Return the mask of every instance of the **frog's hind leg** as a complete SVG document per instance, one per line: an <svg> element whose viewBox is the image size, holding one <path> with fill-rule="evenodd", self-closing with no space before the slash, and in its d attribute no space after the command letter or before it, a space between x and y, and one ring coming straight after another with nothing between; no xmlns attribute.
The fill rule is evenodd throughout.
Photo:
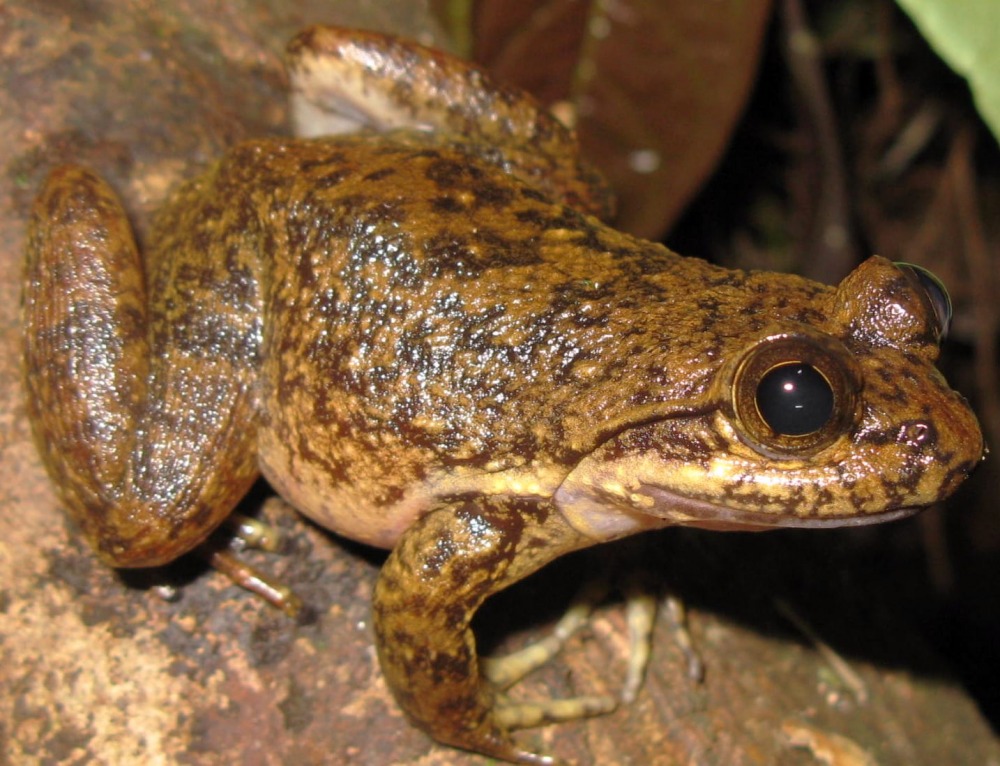
<svg viewBox="0 0 1000 766"><path fill-rule="evenodd" d="M37 200L29 229L23 309L25 374L28 411L39 450L67 508L105 562L117 567L165 564L203 541L245 493L258 474L254 457L249 363L227 349L233 304L212 293L215 276L207 254L177 267L175 292L154 309L147 294L146 277L128 220L114 192L94 172L68 165L52 172ZM178 221L168 221L165 228L175 232L170 243L183 248L187 229ZM204 231L193 233L199 243L207 242ZM160 263L171 260L169 253L161 253Z"/></svg>
<svg viewBox="0 0 1000 766"><path fill-rule="evenodd" d="M613 193L602 175L581 158L576 135L528 93L496 82L486 70L462 59L402 38L373 32L316 25L301 32L288 45L286 60L292 91L290 104L296 136L314 137L370 130L386 132L402 129L433 136L445 143L450 139L490 161L557 200L609 221L614 211Z"/></svg>

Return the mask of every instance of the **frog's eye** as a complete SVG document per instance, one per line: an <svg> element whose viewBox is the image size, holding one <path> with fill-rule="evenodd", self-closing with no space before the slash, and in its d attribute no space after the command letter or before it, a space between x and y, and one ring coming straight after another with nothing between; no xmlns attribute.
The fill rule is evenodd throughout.
<svg viewBox="0 0 1000 766"><path fill-rule="evenodd" d="M765 373L758 384L755 401L758 413L766 425L777 434L791 436L803 436L819 431L833 416L834 399L833 392L829 382L817 369L803 362L787 362L772 368Z"/></svg>
<svg viewBox="0 0 1000 766"><path fill-rule="evenodd" d="M759 451L774 457L795 457L816 452L829 444L847 430L855 415L858 388L848 352L830 337L794 334L770 337L754 346L739 364L733 380L732 401L737 429L745 441Z"/></svg>
<svg viewBox="0 0 1000 766"><path fill-rule="evenodd" d="M948 333L953 313L952 304L949 294L943 283L930 271L920 266L904 262L895 262L894 265L898 268L915 284L922 290L933 310L937 325L937 337L939 341L944 339Z"/></svg>

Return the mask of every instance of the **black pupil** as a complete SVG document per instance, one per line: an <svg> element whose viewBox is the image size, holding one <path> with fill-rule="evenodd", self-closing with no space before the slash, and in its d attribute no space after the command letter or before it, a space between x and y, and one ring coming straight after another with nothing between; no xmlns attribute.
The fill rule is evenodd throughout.
<svg viewBox="0 0 1000 766"><path fill-rule="evenodd" d="M813 433L823 427L833 415L834 397L829 382L813 367L805 363L793 362L774 367L761 378L756 394L756 402L761 418L778 435L799 436Z"/></svg>

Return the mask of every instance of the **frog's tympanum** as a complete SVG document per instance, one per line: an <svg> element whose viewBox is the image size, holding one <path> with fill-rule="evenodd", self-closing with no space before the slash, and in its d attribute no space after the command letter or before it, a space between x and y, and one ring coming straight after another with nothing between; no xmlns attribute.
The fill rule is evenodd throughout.
<svg viewBox="0 0 1000 766"><path fill-rule="evenodd" d="M301 512L342 536L392 550L374 589L374 622L380 662L390 687L410 719L440 741L514 761L545 762L512 742L510 729L585 713L507 702L483 672L468 623L484 599L570 551L672 524L724 530L859 525L899 518L950 494L981 459L984 447L975 416L934 367L951 309L941 286L925 270L872 257L833 288L792 275L726 270L617 231L601 221L611 209L602 180L579 158L575 137L525 94L494 84L484 72L444 54L381 35L315 27L290 44L290 70L301 137L244 142L174 194L158 216L145 257L140 259L126 216L110 187L86 168L62 167L50 174L34 209L28 244L24 318L29 409L39 449L65 504L102 559L119 568L166 563L201 543L261 475Z"/></svg>

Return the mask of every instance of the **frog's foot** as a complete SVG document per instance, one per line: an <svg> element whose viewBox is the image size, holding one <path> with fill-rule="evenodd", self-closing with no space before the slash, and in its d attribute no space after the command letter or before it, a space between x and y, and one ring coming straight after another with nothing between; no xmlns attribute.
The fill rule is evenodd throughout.
<svg viewBox="0 0 1000 766"><path fill-rule="evenodd" d="M462 147L480 146L479 155L554 199L608 220L614 213L613 193L604 178L582 158L575 134L528 93L496 83L486 70L459 58L408 40L374 32L316 25L303 31L288 44L286 62L292 91L290 103L295 136L311 138L364 131L392 132L453 137Z"/></svg>
<svg viewBox="0 0 1000 766"><path fill-rule="evenodd" d="M506 690L546 663L559 653L568 639L587 623L595 607L607 593L603 582L594 581L585 586L548 636L518 651L496 658L481 659L481 669L484 675L497 689ZM619 703L612 696L587 696L530 703L517 702L501 697L497 703L494 716L505 729L521 729L606 714L614 711Z"/></svg>
<svg viewBox="0 0 1000 766"><path fill-rule="evenodd" d="M484 675L499 689L507 689L550 660L562 649L568 639L587 623L595 608L607 596L608 586L606 580L593 580L580 590L569 608L548 636L516 652L497 658L485 658L480 662ZM618 700L627 704L633 702L642 686L651 655L653 630L658 609L657 600L651 588L632 577L624 587L626 598L626 621L629 639L628 662L625 681ZM692 648L691 640L684 626L683 604L671 597L667 602L667 611L676 632L678 642L688 658L689 674L700 671L700 661ZM547 722L598 715L615 709L614 700L608 708L609 697L587 698L586 712L542 721ZM540 725L535 723L511 724L512 729ZM590 701L602 699L602 709L598 709ZM565 715L566 706L558 706L559 716ZM532 714L527 714L524 720L531 720Z"/></svg>
<svg viewBox="0 0 1000 766"><path fill-rule="evenodd" d="M570 606L548 636L521 649L501 657L485 658L481 659L481 668L484 675L499 689L507 689L549 661L559 653L568 639L587 623L597 604L603 599L607 592L605 584L599 581L592 581L581 589Z"/></svg>
<svg viewBox="0 0 1000 766"><path fill-rule="evenodd" d="M308 613L301 600L292 590L226 550L204 544L193 550L211 566L223 574L235 584L244 589L253 593L284 612L297 621L308 620Z"/></svg>
<svg viewBox="0 0 1000 766"><path fill-rule="evenodd" d="M275 527L268 523L239 514L232 514L224 523L233 533L227 543L211 538L193 551L211 566L223 574L238 586L255 594L299 622L309 621L311 614L297 595L288 587L239 558L233 552L251 548L271 552L279 552L284 548L284 542Z"/></svg>

